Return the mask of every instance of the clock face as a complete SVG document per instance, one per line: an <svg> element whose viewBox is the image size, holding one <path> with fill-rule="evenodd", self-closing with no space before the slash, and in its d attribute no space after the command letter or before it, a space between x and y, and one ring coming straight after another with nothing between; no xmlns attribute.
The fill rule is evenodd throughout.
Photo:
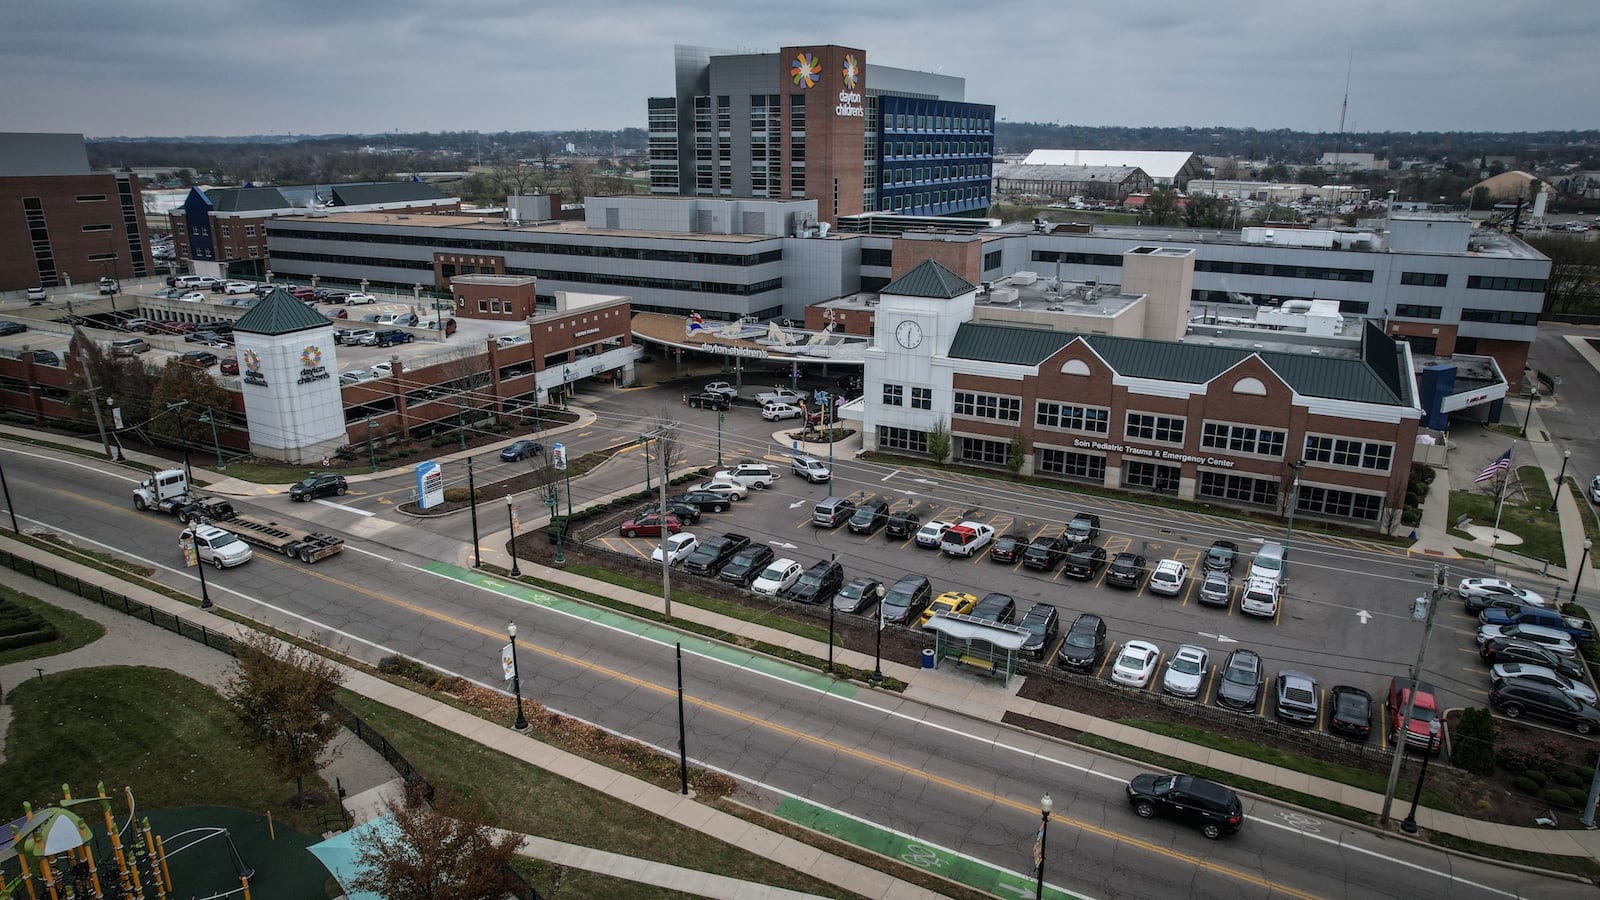
<svg viewBox="0 0 1600 900"><path fill-rule="evenodd" d="M908 349L915 348L920 345L923 335L920 325L916 321L907 320L900 322L895 331L896 337L900 345Z"/></svg>

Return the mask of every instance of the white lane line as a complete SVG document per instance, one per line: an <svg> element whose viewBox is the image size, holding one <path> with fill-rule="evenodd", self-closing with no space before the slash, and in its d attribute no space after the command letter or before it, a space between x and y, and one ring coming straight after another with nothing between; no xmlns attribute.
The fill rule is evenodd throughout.
<svg viewBox="0 0 1600 900"><path fill-rule="evenodd" d="M1509 898L1516 898L1521 895L1495 888L1463 878L1455 874L1430 868L1420 863L1415 863L1351 844L1339 839L1329 837L1268 819L1249 816L1250 820L1265 825L1293 832L1305 838L1315 840L1347 850L1406 867L1427 874L1440 876L1452 882ZM1350 827L1341 822L1340 828ZM1493 865L1493 861L1486 864Z"/></svg>
<svg viewBox="0 0 1600 900"><path fill-rule="evenodd" d="M895 469L883 477L879 482L886 482L896 476L901 470L899 469Z"/></svg>
<svg viewBox="0 0 1600 900"><path fill-rule="evenodd" d="M124 475L114 471L108 471L97 466L60 458L30 451L20 450L7 446L0 445L0 449L17 455L41 460L54 464L66 465L135 484L140 483L141 479ZM41 526L47 523L40 522Z"/></svg>
<svg viewBox="0 0 1600 900"><path fill-rule="evenodd" d="M392 563L396 561L392 558L358 547L352 545L347 541L345 546L348 550L366 555L383 561Z"/></svg>
<svg viewBox="0 0 1600 900"><path fill-rule="evenodd" d="M319 499L314 502L336 509L356 514L365 517L373 517L375 513L359 509L339 503L337 503L324 499Z"/></svg>

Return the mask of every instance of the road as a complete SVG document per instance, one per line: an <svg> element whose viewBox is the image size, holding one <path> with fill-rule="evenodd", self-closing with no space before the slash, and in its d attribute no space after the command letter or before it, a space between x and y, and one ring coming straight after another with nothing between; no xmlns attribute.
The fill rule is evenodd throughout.
<svg viewBox="0 0 1600 900"><path fill-rule="evenodd" d="M684 641L689 745L697 763L734 773L772 810L877 824L914 840L907 856L933 867L978 865L994 890L1013 893L1027 869L1040 796L1049 791L1056 804L1050 836L1050 881L1091 897L1278 897L1570 896L1574 885L1481 864L1314 818L1265 802L1247 801L1244 833L1215 843L1168 822L1139 820L1128 810L1121 786L1136 769L1063 744L821 679L816 675L520 587L511 587L442 562L438 536L363 514L371 498L355 493L335 502L295 505L280 496L244 508L354 535L347 553L312 567L263 554L246 566L208 575L217 602L311 634L366 660L397 651L482 682L494 682L506 621L517 621L525 650L524 692L553 708L664 748L676 745L672 640ZM100 463L7 446L0 448L19 517L150 562L161 580L194 589L193 573L178 570L177 522L130 508L130 476L103 472Z"/></svg>

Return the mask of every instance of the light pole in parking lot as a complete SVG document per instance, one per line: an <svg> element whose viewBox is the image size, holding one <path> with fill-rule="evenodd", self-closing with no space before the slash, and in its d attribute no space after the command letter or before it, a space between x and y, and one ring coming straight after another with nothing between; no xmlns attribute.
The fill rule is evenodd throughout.
<svg viewBox="0 0 1600 900"><path fill-rule="evenodd" d="M563 378L563 382L561 398L563 411L568 408L567 402L567 398L570 388L570 370L567 366L563 366L562 372Z"/></svg>
<svg viewBox="0 0 1600 900"><path fill-rule="evenodd" d="M1436 612L1441 603L1448 577L1447 567L1434 566L1434 583L1428 595L1416 599L1413 604L1413 620L1424 620L1424 629L1415 664L1410 671L1410 683L1407 700L1397 733L1393 736L1394 752L1380 817L1380 825L1387 825L1390 821L1390 815L1401 765L1408 743L1410 722L1414 712L1418 684ZM1431 733L1427 747L1423 748L1425 754L1433 753Z"/></svg>
<svg viewBox="0 0 1600 900"><path fill-rule="evenodd" d="M1539 393L1536 387L1530 390L1530 396L1525 413L1525 417L1520 432L1520 437L1526 438L1529 421L1531 417L1531 412L1539 397Z"/></svg>
<svg viewBox="0 0 1600 900"><path fill-rule="evenodd" d="M1553 513L1557 511L1557 503L1564 481L1565 472L1570 460L1570 450L1565 450L1563 453L1562 465L1552 493L1552 501L1548 511Z"/></svg>
<svg viewBox="0 0 1600 900"><path fill-rule="evenodd" d="M517 626L512 622L508 627L509 644L511 652L511 675L517 711L514 729L520 732L528 731L529 724L525 717L520 690L520 668L517 657L516 646Z"/></svg>
<svg viewBox="0 0 1600 900"><path fill-rule="evenodd" d="M369 450L370 472L375 473L377 470L374 439L377 425L373 416L369 415L366 422L368 429L368 437L367 441ZM470 468L470 458L469 460L469 470Z"/></svg>
<svg viewBox="0 0 1600 900"><path fill-rule="evenodd" d="M1583 551L1577 568L1571 593L1571 598L1570 602L1576 603L1578 599L1578 591L1583 571L1592 548L1593 540L1586 539L1583 544Z"/></svg>
<svg viewBox="0 0 1600 900"><path fill-rule="evenodd" d="M717 414L717 466L724 466L722 444L722 431L725 415L723 411L719 410Z"/></svg>
<svg viewBox="0 0 1600 900"><path fill-rule="evenodd" d="M510 549L512 564L510 570L511 577L520 577L522 573L518 565L516 542L518 523L516 509L512 495L508 494L505 499L508 513L508 521L510 529Z"/></svg>
<svg viewBox="0 0 1600 900"><path fill-rule="evenodd" d="M1283 576L1287 576L1290 543L1295 512L1297 505L1301 471L1307 462L1303 459L1298 459L1292 465L1294 473L1288 510L1286 533L1283 545L1284 552L1282 562Z"/></svg>
<svg viewBox="0 0 1600 900"><path fill-rule="evenodd" d="M1048 824L1053 806L1052 798L1047 792L1040 800L1041 823L1034 849L1034 859L1036 867L1036 900L1042 900L1044 879L1044 869Z"/></svg>

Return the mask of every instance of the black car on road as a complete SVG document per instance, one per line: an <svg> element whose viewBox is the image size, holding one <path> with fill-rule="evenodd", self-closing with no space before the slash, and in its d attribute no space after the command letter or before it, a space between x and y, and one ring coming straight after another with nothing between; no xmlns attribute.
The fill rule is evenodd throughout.
<svg viewBox="0 0 1600 900"><path fill-rule="evenodd" d="M747 588L773 560L776 554L773 548L765 544L749 544L736 552L721 568L718 574L719 580Z"/></svg>
<svg viewBox="0 0 1600 900"><path fill-rule="evenodd" d="M1086 613L1078 616L1068 630L1058 651L1056 661L1060 667L1091 673L1099 664L1106 650L1106 626L1103 619L1095 614Z"/></svg>
<svg viewBox="0 0 1600 900"><path fill-rule="evenodd" d="M736 553L751 543L750 537L735 533L725 533L702 541L692 553L685 559L683 566L686 571L708 577L717 574L720 569Z"/></svg>
<svg viewBox="0 0 1600 900"><path fill-rule="evenodd" d="M1105 579L1106 583L1114 586L1131 589L1136 589L1141 586L1147 574L1146 560L1143 555L1131 552L1121 552L1114 557L1108 567Z"/></svg>
<svg viewBox="0 0 1600 900"><path fill-rule="evenodd" d="M523 439L516 441L504 448L500 453L500 460L505 461L516 461L540 455L543 451L542 445L536 441Z"/></svg>
<svg viewBox="0 0 1600 900"><path fill-rule="evenodd" d="M341 496L349 490L346 479L342 474L332 473L313 473L290 488L290 500L303 502L326 496Z"/></svg>
<svg viewBox="0 0 1600 900"><path fill-rule="evenodd" d="M1213 840L1239 831L1243 823L1242 804L1234 791L1209 780L1181 774L1170 775L1149 773L1135 776L1127 785L1127 795L1131 806L1140 818L1152 818L1159 814L1199 829L1204 836Z"/></svg>
<svg viewBox="0 0 1600 900"><path fill-rule="evenodd" d="M1065 533L1054 537L1040 536L1033 539L1024 552L1022 562L1025 567L1036 571L1053 572L1074 545Z"/></svg>

